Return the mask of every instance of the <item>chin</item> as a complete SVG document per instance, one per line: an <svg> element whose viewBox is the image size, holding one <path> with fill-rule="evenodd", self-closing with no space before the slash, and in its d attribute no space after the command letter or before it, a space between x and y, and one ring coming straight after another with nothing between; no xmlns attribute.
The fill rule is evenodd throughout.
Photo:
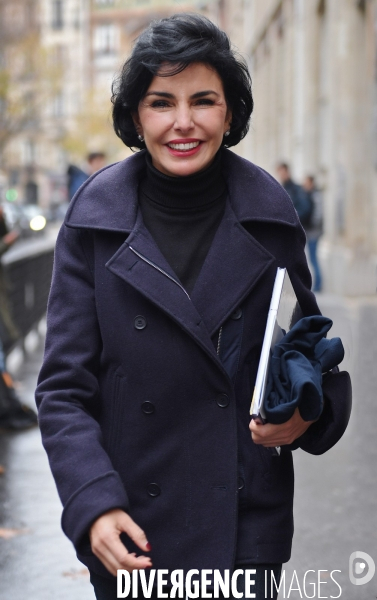
<svg viewBox="0 0 377 600"><path fill-rule="evenodd" d="M167 175L174 177L180 177L189 176L201 171L207 168L211 163L213 159L209 161L200 161L200 163L195 161L190 162L188 161L184 163L180 164L176 163L168 165L162 165L157 168L161 171Z"/></svg>
<svg viewBox="0 0 377 600"><path fill-rule="evenodd" d="M192 166L194 167L186 167L176 169L171 171L171 176L180 177L189 176L194 174L200 171L206 167L200 168L202 167L196 167Z"/></svg>

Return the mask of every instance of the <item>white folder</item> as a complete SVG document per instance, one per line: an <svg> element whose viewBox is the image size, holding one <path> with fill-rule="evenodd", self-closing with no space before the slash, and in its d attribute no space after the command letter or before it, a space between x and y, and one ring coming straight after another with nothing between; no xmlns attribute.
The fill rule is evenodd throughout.
<svg viewBox="0 0 377 600"><path fill-rule="evenodd" d="M259 418L265 422L265 414L263 406L269 369L270 357L276 343L280 341L284 334L283 330L287 333L293 324L294 315L297 305L297 299L286 268L278 268L276 274L263 342L250 411L253 418Z"/></svg>

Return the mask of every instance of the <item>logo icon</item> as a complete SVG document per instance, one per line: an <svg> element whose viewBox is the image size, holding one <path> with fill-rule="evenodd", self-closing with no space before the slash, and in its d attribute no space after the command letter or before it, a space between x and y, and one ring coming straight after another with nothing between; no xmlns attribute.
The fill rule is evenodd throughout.
<svg viewBox="0 0 377 600"><path fill-rule="evenodd" d="M349 564L349 577L352 584L357 585L363 585L369 582L373 577L375 573L375 563L371 556L364 552L360 551L356 551L350 555Z"/></svg>

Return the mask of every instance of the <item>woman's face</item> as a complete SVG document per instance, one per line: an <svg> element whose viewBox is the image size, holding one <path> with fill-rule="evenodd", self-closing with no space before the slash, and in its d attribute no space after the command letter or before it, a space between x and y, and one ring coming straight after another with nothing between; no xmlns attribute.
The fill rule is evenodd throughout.
<svg viewBox="0 0 377 600"><path fill-rule="evenodd" d="M181 72L171 76L154 76L145 96L140 102L137 113L134 117L137 132L144 137L146 146L152 158L153 165L164 174L171 176L187 176L205 169L213 160L222 142L224 134L230 127L231 114L227 107L222 82L217 72L202 63L193 63Z"/></svg>

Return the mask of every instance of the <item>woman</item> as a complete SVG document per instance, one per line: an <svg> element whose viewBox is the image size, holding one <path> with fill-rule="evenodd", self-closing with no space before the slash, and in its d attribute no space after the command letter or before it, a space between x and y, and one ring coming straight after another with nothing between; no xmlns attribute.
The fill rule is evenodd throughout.
<svg viewBox="0 0 377 600"><path fill-rule="evenodd" d="M116 569L211 569L256 568L257 598L264 598L264 570L273 570L277 579L282 562L289 560L292 534L293 471L289 443L320 453L336 442L342 432L323 415L314 425L301 419L299 411L284 425L249 425L249 409L276 267L287 266L304 315L319 314L304 254L305 238L290 199L271 176L223 147L235 145L245 136L253 106L248 68L234 56L226 35L201 16L179 14L152 24L139 38L114 90L114 128L126 145L143 151L92 176L73 199L57 243L55 267L49 306L46 351L37 391L43 439L64 508L61 526L88 567L98 600L116 598ZM285 446L279 458L271 456L268 446Z"/></svg>

